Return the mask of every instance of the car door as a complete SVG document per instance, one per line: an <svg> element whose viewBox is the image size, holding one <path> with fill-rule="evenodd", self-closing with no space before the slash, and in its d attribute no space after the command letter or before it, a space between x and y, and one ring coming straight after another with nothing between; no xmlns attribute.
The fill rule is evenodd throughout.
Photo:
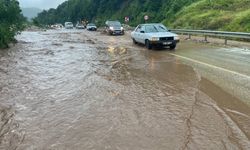
<svg viewBox="0 0 250 150"><path fill-rule="evenodd" d="M133 37L138 43L139 41L139 35L141 27L142 26L138 25L134 32Z"/></svg>
<svg viewBox="0 0 250 150"><path fill-rule="evenodd" d="M145 44L145 33L146 35L145 31L145 27L146 26L142 25L139 32L138 33L138 42L139 42L143 44Z"/></svg>

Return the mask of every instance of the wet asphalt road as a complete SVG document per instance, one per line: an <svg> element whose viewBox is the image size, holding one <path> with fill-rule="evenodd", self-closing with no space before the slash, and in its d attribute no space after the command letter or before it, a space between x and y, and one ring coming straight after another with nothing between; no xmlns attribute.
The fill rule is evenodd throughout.
<svg viewBox="0 0 250 150"><path fill-rule="evenodd" d="M249 59L250 50L246 48L237 48L217 46L206 44L195 43L191 41L182 41L175 51L163 50L148 50L139 45L133 45L128 35L124 36L108 36L99 32L93 32L70 30L53 30L45 32L24 32L18 36L19 43L9 50L0 51L0 149L16 149L20 150L27 149L53 149L128 150L205 149L250 149L250 94L250 63Z"/></svg>

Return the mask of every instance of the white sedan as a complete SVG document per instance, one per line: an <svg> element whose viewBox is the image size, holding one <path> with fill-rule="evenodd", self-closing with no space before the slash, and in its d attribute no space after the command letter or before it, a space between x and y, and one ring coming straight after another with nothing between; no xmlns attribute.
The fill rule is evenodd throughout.
<svg viewBox="0 0 250 150"><path fill-rule="evenodd" d="M91 23L89 23L88 25L87 23L87 28L86 26L87 30L92 31L96 31L97 30L97 26L95 24Z"/></svg>
<svg viewBox="0 0 250 150"><path fill-rule="evenodd" d="M151 24L142 24L138 25L134 31L131 34L132 39L135 44L139 43L144 44L145 44L148 49L152 49L153 46L160 46L162 47L169 46L171 50L176 48L176 45L180 40L178 35L170 32L167 29L163 24L157 23L153 23Z"/></svg>

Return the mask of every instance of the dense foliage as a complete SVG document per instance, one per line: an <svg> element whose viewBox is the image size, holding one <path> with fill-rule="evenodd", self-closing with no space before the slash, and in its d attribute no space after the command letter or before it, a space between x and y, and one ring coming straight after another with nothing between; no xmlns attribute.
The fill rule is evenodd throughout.
<svg viewBox="0 0 250 150"><path fill-rule="evenodd" d="M79 20L86 19L96 23L99 25L103 25L106 19L115 19L124 22L124 17L129 15L130 19L129 24L133 26L144 22L143 16L147 14L150 18L148 22L162 22L172 28L204 29L217 30L240 31L250 31L250 0L68 0L62 4L56 9L51 9L47 11L43 11L34 21L38 24L46 24L63 23L66 21L71 21L75 23Z"/></svg>
<svg viewBox="0 0 250 150"><path fill-rule="evenodd" d="M18 31L19 31L23 28L22 24L24 20L24 18L21 14L21 9L20 11L19 3L15 0L0 0L0 48L4 48L8 47L8 43L15 41L14 37Z"/></svg>
<svg viewBox="0 0 250 150"><path fill-rule="evenodd" d="M124 22L124 17L129 15L130 19L129 25L135 25L139 23L144 22L143 15L148 15L150 19L148 20L151 22L159 22L165 19L169 19L173 17L175 13L182 9L183 7L188 5L198 0L69 0L60 5L59 5L57 9L51 9L47 11L44 11L38 15L34 22L38 22L42 24L46 24L63 23L67 21L78 22L76 21L85 19L96 23L100 25L104 24L105 20L110 19L120 20L120 21Z"/></svg>

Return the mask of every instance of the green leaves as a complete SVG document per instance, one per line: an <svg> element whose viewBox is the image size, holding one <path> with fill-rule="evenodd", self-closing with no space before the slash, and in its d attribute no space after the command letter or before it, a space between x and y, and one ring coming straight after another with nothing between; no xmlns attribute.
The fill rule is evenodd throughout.
<svg viewBox="0 0 250 150"><path fill-rule="evenodd" d="M169 27L174 28L205 29L216 30L241 31L250 31L249 14L250 0L69 0L60 5L57 9L53 9L40 13L38 17L35 19L37 24L46 24L63 23L67 21L71 21L75 23L78 21L87 19L90 22L94 22L100 25L104 25L105 21L109 19L118 20L124 23L124 17L129 15L130 19L129 25L134 26L144 22L144 15L148 15L150 19L147 22L162 22Z"/></svg>
<svg viewBox="0 0 250 150"><path fill-rule="evenodd" d="M4 48L8 47L8 43L15 41L14 36L20 31L24 28L23 23L25 19L21 14L21 9L20 11L19 3L15 0L0 0L0 48Z"/></svg>
<svg viewBox="0 0 250 150"><path fill-rule="evenodd" d="M43 24L64 23L66 21L78 22L77 21L86 19L92 22L96 22L100 25L104 24L106 20L110 19L119 20L124 23L124 17L129 15L131 24L135 24L139 23L143 20L144 14L148 14L153 17L151 17L152 21L159 21L159 18L163 19L163 13L157 13L161 8L164 0L156 0L158 1L150 0L125 0L127 1L119 0L70 0L65 2L58 7L55 12L46 11L42 13L37 17L37 21Z"/></svg>
<svg viewBox="0 0 250 150"><path fill-rule="evenodd" d="M184 28L195 29L218 30L232 31L241 32L249 32L250 30L250 0L200 0L197 2L192 4L184 9L180 10L177 15L173 18L172 22L167 22L174 28Z"/></svg>

